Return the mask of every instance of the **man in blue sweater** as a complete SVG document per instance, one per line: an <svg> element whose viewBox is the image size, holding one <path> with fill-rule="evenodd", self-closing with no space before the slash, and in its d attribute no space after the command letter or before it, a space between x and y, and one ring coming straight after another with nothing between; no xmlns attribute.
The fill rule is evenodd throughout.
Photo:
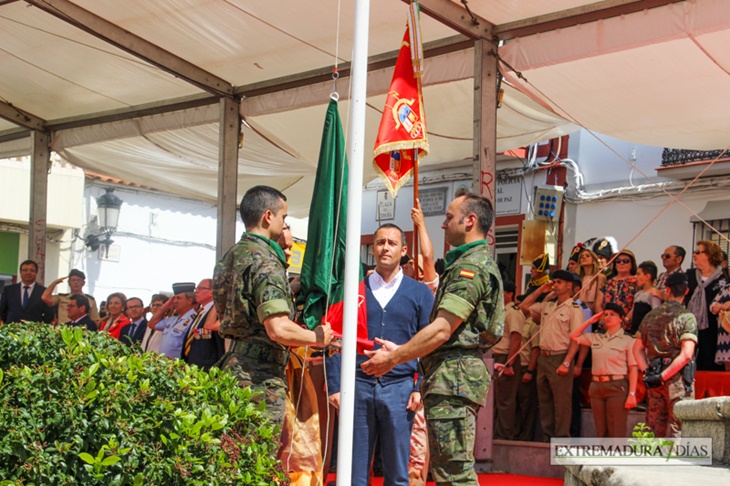
<svg viewBox="0 0 730 486"><path fill-rule="evenodd" d="M352 466L352 486L367 486L376 441L380 438L385 486L408 486L408 462L410 454L411 429L415 412L422 406L419 385L416 381L417 361L413 360L400 364L379 378L367 375L359 368L368 357L358 354L355 394L353 461ZM394 224L384 224L374 233L373 252L376 264L375 270L366 280L366 302L369 339L379 338L401 344L406 342L430 322L429 315L435 298L427 286L404 275L400 266L401 257L406 254L405 238L401 229ZM329 400L332 405L339 408L340 392L340 355L333 355L327 362L327 372Z"/></svg>

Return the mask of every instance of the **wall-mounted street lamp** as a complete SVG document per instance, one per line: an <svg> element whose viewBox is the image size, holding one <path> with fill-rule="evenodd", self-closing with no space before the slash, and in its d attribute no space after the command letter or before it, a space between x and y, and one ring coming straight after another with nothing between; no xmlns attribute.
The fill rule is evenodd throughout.
<svg viewBox="0 0 730 486"><path fill-rule="evenodd" d="M95 252L101 244L105 247L105 256L108 257L109 248L112 243L111 236L117 229L119 218L120 209L123 201L113 194L114 188L106 188L106 193L97 198L98 220L97 218L98 231L94 233L89 233L85 238L85 245Z"/></svg>

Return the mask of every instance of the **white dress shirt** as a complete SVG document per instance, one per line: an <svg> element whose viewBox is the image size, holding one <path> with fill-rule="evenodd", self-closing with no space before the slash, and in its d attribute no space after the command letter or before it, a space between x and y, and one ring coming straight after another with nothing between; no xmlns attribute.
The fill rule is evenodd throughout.
<svg viewBox="0 0 730 486"><path fill-rule="evenodd" d="M390 282L385 282L383 278L378 273L376 269L369 277L370 288L374 296L381 306L384 309L397 291L403 279L403 273L400 268L397 273Z"/></svg>

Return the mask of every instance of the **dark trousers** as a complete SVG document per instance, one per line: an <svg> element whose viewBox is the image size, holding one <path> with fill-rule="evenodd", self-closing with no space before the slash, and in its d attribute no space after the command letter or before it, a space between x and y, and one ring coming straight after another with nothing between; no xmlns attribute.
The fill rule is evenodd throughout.
<svg viewBox="0 0 730 486"><path fill-rule="evenodd" d="M535 440L535 432L537 423L538 403L536 381L536 372L533 376L529 383L522 383L522 377L528 366L524 366L520 372L517 396L516 431L515 440L524 441L531 441Z"/></svg>
<svg viewBox="0 0 730 486"><path fill-rule="evenodd" d="M537 386L541 421L544 434L547 440L553 437L570 437L570 429L572 405L573 372L574 366L572 362L567 375L559 375L555 372L565 358L565 354L550 356L540 356L538 360L538 367Z"/></svg>
<svg viewBox="0 0 730 486"><path fill-rule="evenodd" d="M368 382L357 380L355 390L354 429L353 447L352 486L367 486L376 442L380 439L385 486L408 486L408 463L410 455L410 442L414 413L406 409L408 401L414 389L413 379L409 378L383 387L378 381Z"/></svg>
<svg viewBox="0 0 730 486"><path fill-rule="evenodd" d="M628 412L624 405L628 395L628 379L605 382L592 382L589 389L590 402L596 429L596 437L626 437L626 433Z"/></svg>
<svg viewBox="0 0 730 486"><path fill-rule="evenodd" d="M521 366L519 358L513 362L514 376L509 376L495 373L493 380L495 407L494 438L504 440L515 440L515 430L517 393L521 378ZM504 354L492 354L496 363L503 364L506 362L508 355Z"/></svg>

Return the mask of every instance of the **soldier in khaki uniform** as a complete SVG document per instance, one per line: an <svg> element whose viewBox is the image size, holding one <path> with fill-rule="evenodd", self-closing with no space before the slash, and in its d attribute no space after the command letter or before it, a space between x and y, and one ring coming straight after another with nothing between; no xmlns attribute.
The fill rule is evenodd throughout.
<svg viewBox="0 0 730 486"><path fill-rule="evenodd" d="M213 282L213 294L217 313L220 318L220 335L233 340L230 351L220 360L219 367L230 371L237 376L241 387L250 387L255 392L263 392L253 400L266 400L266 416L271 422L281 425L285 411L287 382L285 369L289 359L288 346L328 345L333 335L329 325L320 326L312 331L301 327L292 321L294 310L291 290L285 273L286 261L283 251L276 242L282 231L287 213L286 197L276 189L266 186L256 186L247 191L240 204L240 213L246 229L239 242L226 253L216 265Z"/></svg>
<svg viewBox="0 0 730 486"><path fill-rule="evenodd" d="M524 441L534 441L538 408L537 407L536 373L539 354L539 327L531 317L526 317L523 327L520 356L521 367L520 380L517 393L516 430L515 440Z"/></svg>
<svg viewBox="0 0 730 486"><path fill-rule="evenodd" d="M633 353L634 339L623 331L622 324L625 315L622 307L614 303L607 303L604 311L593 316L571 333L570 338L578 344L592 349L592 382L589 389L590 402L596 429L596 437L626 437L628 410L636 406L636 387L638 376L637 365ZM584 333L585 329L591 325L598 322L603 317L607 333Z"/></svg>
<svg viewBox="0 0 730 486"><path fill-rule="evenodd" d="M637 332L633 351L640 370L645 372L644 381L647 387L646 402L647 400L646 422L657 437L679 437L681 433L681 424L674 415L673 410L674 404L681 400L694 398L693 371L684 376L685 366L691 366L697 340L697 322L694 315L683 307L682 302L688 291L687 276L682 272L671 273L665 282L665 302L648 313L643 320Z"/></svg>
<svg viewBox="0 0 730 486"><path fill-rule="evenodd" d="M541 420L543 431L547 439L554 437L570 437L574 359L579 347L577 343L570 340L570 333L576 329L584 322L582 308L571 300L574 279L573 275L563 270L558 270L552 274L553 281L543 285L524 299L520 307L526 314L534 303L540 312L540 356L538 360L537 386ZM542 295L553 291L558 300L536 304L537 299Z"/></svg>
<svg viewBox="0 0 730 486"><path fill-rule="evenodd" d="M90 295L83 293L83 288L85 284L85 274L81 271L77 269L72 269L67 277L63 277L55 280L46 288L41 297L46 304L52 307L57 307L57 323L64 324L71 320L68 315L66 308L68 304L70 296L75 295L82 295L89 299L90 307L88 315L97 325L101 319L99 315L98 308L95 299ZM66 279L68 277L68 284L71 292L67 294L66 293L53 295L56 286Z"/></svg>
<svg viewBox="0 0 730 486"><path fill-rule="evenodd" d="M384 346L376 351L365 353L372 358L361 366L370 375L381 376L397 365L422 356L423 379L422 392L428 425L431 473L436 485L477 485L477 476L474 470L474 450L477 409L485 405L490 379L484 359L484 352L500 340L503 329L502 283L499 271L489 252L485 238L494 218L492 204L479 194L459 194L450 205L443 225L446 240L454 249L446 254L446 268L437 291L430 324L420 331L408 342L400 346L388 341L375 340Z"/></svg>
<svg viewBox="0 0 730 486"><path fill-rule="evenodd" d="M515 420L517 392L521 376L521 362L518 356L505 367L505 363L518 353L521 343L525 317L513 301L516 288L512 282L504 282L504 301L505 305L504 318L504 329L502 338L492 349L492 353L495 363L495 369L502 369L501 373L494 378L495 415L494 438L502 440L515 440Z"/></svg>

